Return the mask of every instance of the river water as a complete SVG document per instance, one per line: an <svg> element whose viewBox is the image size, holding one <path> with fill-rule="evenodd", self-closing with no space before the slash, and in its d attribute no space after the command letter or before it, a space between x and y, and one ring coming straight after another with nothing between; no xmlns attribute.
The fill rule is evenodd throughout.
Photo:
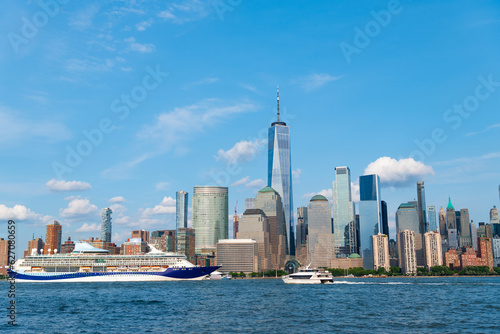
<svg viewBox="0 0 500 334"><path fill-rule="evenodd" d="M285 333L374 333L430 333L500 333L500 277L457 277L435 278L365 278L355 279L337 278L333 284L321 285L286 285L279 279L243 279L224 281L141 282L121 283L16 283L16 327L8 325L7 310L0 326L0 331L9 331L21 333L97 333L104 332L123 333L134 332L157 333L217 333L240 332ZM0 298L4 311L8 306L8 282L0 282L0 288L5 291Z"/></svg>

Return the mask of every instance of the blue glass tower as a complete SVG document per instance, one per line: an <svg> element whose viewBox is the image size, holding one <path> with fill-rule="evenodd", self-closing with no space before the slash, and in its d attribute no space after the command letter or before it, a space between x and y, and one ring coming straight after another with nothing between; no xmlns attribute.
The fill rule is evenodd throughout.
<svg viewBox="0 0 500 334"><path fill-rule="evenodd" d="M335 167L335 181L332 182L333 196L333 215L335 239L335 249L336 257L346 257L357 251L356 242L356 237L354 204L351 197L351 187L350 170L347 166Z"/></svg>
<svg viewBox="0 0 500 334"><path fill-rule="evenodd" d="M282 199L286 225L287 247L290 255L295 255L295 239L294 232L293 209L292 183L291 162L290 139L290 129L285 122L281 122L279 118L279 86L277 92L277 121L272 123L268 133L268 185L279 193Z"/></svg>
<svg viewBox="0 0 500 334"><path fill-rule="evenodd" d="M380 179L378 175L364 175L359 177L360 193L359 211L360 247L360 254L363 259L363 265L364 269L369 269L373 270L373 257L372 236L378 234L382 229L382 215L380 195Z"/></svg>
<svg viewBox="0 0 500 334"><path fill-rule="evenodd" d="M102 221L101 222L101 239L102 241L110 243L111 241L112 224L111 219L112 210L109 208L103 208L101 212Z"/></svg>
<svg viewBox="0 0 500 334"><path fill-rule="evenodd" d="M437 231L437 227L436 212L435 206L428 206L427 208L427 212L429 227L429 231Z"/></svg>
<svg viewBox="0 0 500 334"><path fill-rule="evenodd" d="M176 226L177 230L180 228L187 228L188 208L188 193L184 191L179 191L177 192L176 193Z"/></svg>

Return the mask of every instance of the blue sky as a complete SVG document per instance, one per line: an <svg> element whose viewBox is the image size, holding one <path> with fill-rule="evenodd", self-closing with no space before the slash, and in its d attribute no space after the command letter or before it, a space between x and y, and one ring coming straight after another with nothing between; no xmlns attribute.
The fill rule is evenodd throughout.
<svg viewBox="0 0 500 334"><path fill-rule="evenodd" d="M407 1L262 1L232 0L204 1L42 1L6 1L0 19L0 207L1 231L6 231L6 219L15 218L20 248L24 249L32 235L45 235L45 224L55 218L63 224L63 239L99 236L100 209L113 207L113 242L122 243L133 229L169 229L174 227L176 190L186 190L191 194L194 185L229 185L229 206L231 212L238 201L238 212L242 214L245 197L250 197L267 182L267 130L276 113L276 85L280 85L280 105L283 118L291 128L292 166L294 173L294 207L306 205L311 196L320 192L330 197L335 165L351 168L354 193L359 175L376 172L382 177L382 198L388 202L392 232L394 227L394 214L399 204L416 198L416 180L425 180L427 205L445 206L450 195L456 208L469 208L471 220L489 222L489 208L499 204L500 122L500 5L494 1L471 2L467 1L415 2Z"/></svg>

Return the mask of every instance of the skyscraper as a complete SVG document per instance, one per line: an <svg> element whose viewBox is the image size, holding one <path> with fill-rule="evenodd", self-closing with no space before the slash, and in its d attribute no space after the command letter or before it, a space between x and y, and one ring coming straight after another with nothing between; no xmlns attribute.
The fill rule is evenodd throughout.
<svg viewBox="0 0 500 334"><path fill-rule="evenodd" d="M296 260L301 263L307 262L307 242L306 244L307 236L307 207L297 207L297 216L296 239Z"/></svg>
<svg viewBox="0 0 500 334"><path fill-rule="evenodd" d="M269 223L269 236L271 248L271 260L273 269L279 269L284 268L287 251L287 241L286 239L287 235L286 230L287 228L284 215L281 197L278 192L268 186L267 186L257 192L254 204L255 209L261 209L265 214Z"/></svg>
<svg viewBox="0 0 500 334"><path fill-rule="evenodd" d="M416 259L415 244L415 232L408 230L404 230L398 234L399 256L399 266L402 270L403 274L407 275L416 274L417 263Z"/></svg>
<svg viewBox="0 0 500 334"><path fill-rule="evenodd" d="M281 197L283 204L286 226L288 249L290 255L295 255L295 251L293 211L292 177L291 168L290 132L290 128L285 123L279 120L279 86L277 92L277 121L272 123L268 133L268 186L277 191Z"/></svg>
<svg viewBox="0 0 500 334"><path fill-rule="evenodd" d="M439 213L439 228L442 239L443 240L447 240L447 231L446 218L446 214L442 206L441 207Z"/></svg>
<svg viewBox="0 0 500 334"><path fill-rule="evenodd" d="M448 246L458 248L457 224L456 221L456 213L453 206L451 202L451 198L449 198L449 202L446 211L446 218L447 234Z"/></svg>
<svg viewBox="0 0 500 334"><path fill-rule="evenodd" d="M372 236L374 263L374 270L377 270L382 267L388 272L390 268L389 247L389 240L388 236L384 234L379 233Z"/></svg>
<svg viewBox="0 0 500 334"><path fill-rule="evenodd" d="M389 232L388 219L387 204L386 202L382 200L381 203L382 222L382 234L386 235L389 239Z"/></svg>
<svg viewBox="0 0 500 334"><path fill-rule="evenodd" d="M500 224L499 212L495 205L491 210L490 208L490 224Z"/></svg>
<svg viewBox="0 0 500 334"><path fill-rule="evenodd" d="M216 245L219 239L228 239L228 187L206 186L195 186L193 193L193 227L195 231L195 250L197 254L208 254L216 250Z"/></svg>
<svg viewBox="0 0 500 334"><path fill-rule="evenodd" d="M110 243L111 242L112 226L111 218L112 210L109 208L103 208L101 212L101 218L102 216L101 225L101 239L102 241Z"/></svg>
<svg viewBox="0 0 500 334"><path fill-rule="evenodd" d="M478 242L477 244L478 237L477 228L474 222L472 220L470 226L470 231L472 243L472 245L477 252L478 249Z"/></svg>
<svg viewBox="0 0 500 334"><path fill-rule="evenodd" d="M435 206L428 206L427 209L427 220L429 224L429 231L438 231L437 227L436 218L436 211Z"/></svg>
<svg viewBox="0 0 500 334"><path fill-rule="evenodd" d="M435 266L441 266L443 263L443 255L442 250L441 235L436 231L430 231L424 234L424 243L425 247L424 250L426 266L428 270Z"/></svg>
<svg viewBox="0 0 500 334"><path fill-rule="evenodd" d="M184 191L177 191L176 194L176 228L177 230L181 228L187 228L188 210L188 193Z"/></svg>
<svg viewBox="0 0 500 334"><path fill-rule="evenodd" d="M380 179L378 175L364 175L359 177L360 193L359 211L360 247L360 254L363 260L364 269L369 269L373 270L373 259L372 236L378 234L381 230L382 216L381 211L380 188L379 189Z"/></svg>
<svg viewBox="0 0 500 334"><path fill-rule="evenodd" d="M421 227L419 219L418 207L418 203L414 201L411 201L407 203L402 203L399 207L396 213L396 229L398 237L403 230L408 230L414 232L414 245L417 263L418 266L424 266L425 262L423 244L423 235L419 233ZM398 238L398 243L400 241Z"/></svg>
<svg viewBox="0 0 500 334"><path fill-rule="evenodd" d="M49 255L47 254L52 254L56 253L56 251L60 253L61 247L62 227L58 221L54 220L53 219L52 223L46 226L46 242L44 248L44 254Z"/></svg>
<svg viewBox="0 0 500 334"><path fill-rule="evenodd" d="M423 181L419 181L418 183L417 181L417 193L418 205L419 225L419 229L418 233L420 233L423 237L423 234L429 230L427 221L425 196L425 188L424 183Z"/></svg>
<svg viewBox="0 0 500 334"><path fill-rule="evenodd" d="M460 212L460 230L459 243L459 247L463 247L472 245L472 242L470 234L470 226L469 213L468 209L461 209Z"/></svg>
<svg viewBox="0 0 500 334"><path fill-rule="evenodd" d="M264 271L272 269L270 242L269 233L270 230L269 225L269 219L261 209L246 209L241 218L237 239L252 239L256 241L260 260L260 268Z"/></svg>
<svg viewBox="0 0 500 334"><path fill-rule="evenodd" d="M356 252L355 241L355 230L351 227L355 225L354 208L354 204L351 198L351 190L350 169L345 166L335 168L335 181L333 181L333 217L334 225L335 239L335 249L336 257L346 257L350 254Z"/></svg>
<svg viewBox="0 0 500 334"><path fill-rule="evenodd" d="M308 241L308 262L314 267L331 267L332 260L335 258L334 235L331 228L331 211L329 202L323 195L317 195L312 197L308 205L308 222L309 228Z"/></svg>

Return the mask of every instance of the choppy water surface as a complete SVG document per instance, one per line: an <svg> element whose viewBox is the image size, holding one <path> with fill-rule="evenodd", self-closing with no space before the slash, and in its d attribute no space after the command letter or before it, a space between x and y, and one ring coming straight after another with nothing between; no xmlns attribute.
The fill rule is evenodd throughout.
<svg viewBox="0 0 500 334"><path fill-rule="evenodd" d="M127 332L166 333L254 332L302 333L339 332L365 333L370 332L415 332L476 333L500 332L500 278L470 278L451 277L447 278L406 278L336 279L332 285L286 285L279 279L182 282L107 283L20 283L16 285L17 325L15 332L24 333L72 333ZM1 282L0 286L5 292L0 295L2 310L7 308L7 282ZM0 331L14 331L3 316Z"/></svg>

